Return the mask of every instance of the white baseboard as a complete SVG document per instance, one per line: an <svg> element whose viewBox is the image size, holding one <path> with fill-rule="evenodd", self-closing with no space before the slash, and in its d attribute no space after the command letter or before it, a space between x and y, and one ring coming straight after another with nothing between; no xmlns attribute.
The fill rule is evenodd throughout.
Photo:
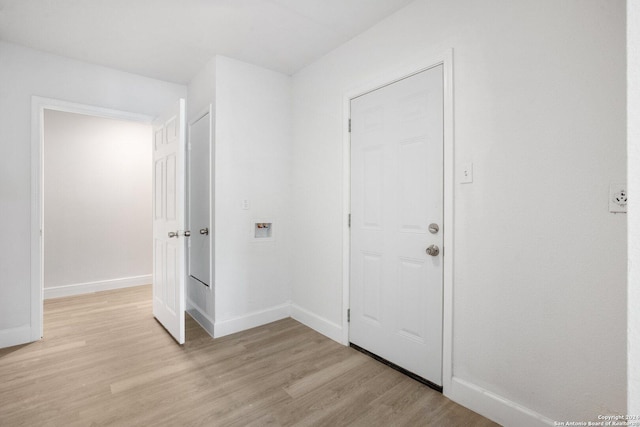
<svg viewBox="0 0 640 427"><path fill-rule="evenodd" d="M343 330L342 326L336 324L295 304L291 304L291 317L308 327L313 329L323 335L342 344L343 338Z"/></svg>
<svg viewBox="0 0 640 427"><path fill-rule="evenodd" d="M208 334L212 337L214 337L214 320L209 317L199 306L189 299L187 299L186 304L186 308L187 312Z"/></svg>
<svg viewBox="0 0 640 427"><path fill-rule="evenodd" d="M32 338L32 331L30 325L25 325L18 327L4 330L0 330L0 348L10 347L23 344L34 341Z"/></svg>
<svg viewBox="0 0 640 427"><path fill-rule="evenodd" d="M501 425L507 426L530 427L543 427L554 426L554 421L536 412L476 385L453 376L450 388L444 390L445 396L458 403L488 418Z"/></svg>
<svg viewBox="0 0 640 427"><path fill-rule="evenodd" d="M63 297L115 289L138 286L152 283L152 275L143 275L139 276L136 276L100 281L67 285L44 288L44 299L58 298Z"/></svg>
<svg viewBox="0 0 640 427"><path fill-rule="evenodd" d="M214 327L214 338L218 338L224 336L269 323L289 317L291 305L288 301L287 303L266 309L254 312L232 319L215 322Z"/></svg>

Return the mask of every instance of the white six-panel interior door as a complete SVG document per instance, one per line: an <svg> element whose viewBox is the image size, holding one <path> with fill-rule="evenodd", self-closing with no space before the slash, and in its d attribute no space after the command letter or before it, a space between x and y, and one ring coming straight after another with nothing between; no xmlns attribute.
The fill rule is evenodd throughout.
<svg viewBox="0 0 640 427"><path fill-rule="evenodd" d="M439 65L355 98L351 102L351 201L350 306L349 341L354 344L411 372L438 386L442 386L443 240L443 66Z"/></svg>
<svg viewBox="0 0 640 427"><path fill-rule="evenodd" d="M185 244L186 240L185 229L185 99L180 99L172 109L154 121L153 126L153 315L180 344L185 343Z"/></svg>

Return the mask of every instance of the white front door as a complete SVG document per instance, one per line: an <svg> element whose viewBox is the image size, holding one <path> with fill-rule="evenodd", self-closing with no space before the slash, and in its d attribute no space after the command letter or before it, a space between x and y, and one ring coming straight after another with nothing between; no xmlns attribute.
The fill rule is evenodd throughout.
<svg viewBox="0 0 640 427"><path fill-rule="evenodd" d="M181 345L185 340L185 243L186 239L184 226L185 194L185 100L181 99L169 112L154 121L153 128L153 298L153 315Z"/></svg>
<svg viewBox="0 0 640 427"><path fill-rule="evenodd" d="M351 213L350 342L409 371L438 386L442 386L443 227L443 69L440 65L353 99L351 105ZM439 254L431 246L430 255L426 250L432 245L438 246Z"/></svg>

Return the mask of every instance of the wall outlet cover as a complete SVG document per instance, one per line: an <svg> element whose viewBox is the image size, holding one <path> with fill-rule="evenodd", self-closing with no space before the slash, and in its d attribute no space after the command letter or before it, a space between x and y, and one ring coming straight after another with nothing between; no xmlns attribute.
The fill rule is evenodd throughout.
<svg viewBox="0 0 640 427"><path fill-rule="evenodd" d="M627 193L626 184L611 184L609 194L609 212L616 213L627 213Z"/></svg>
<svg viewBox="0 0 640 427"><path fill-rule="evenodd" d="M459 170L459 182L464 184L465 183L472 183L473 181L473 163L464 163L466 164L462 164Z"/></svg>

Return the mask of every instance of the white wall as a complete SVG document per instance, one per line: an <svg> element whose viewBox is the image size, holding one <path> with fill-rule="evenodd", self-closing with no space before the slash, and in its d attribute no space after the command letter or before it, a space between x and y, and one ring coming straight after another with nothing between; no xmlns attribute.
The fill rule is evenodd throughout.
<svg viewBox="0 0 640 427"><path fill-rule="evenodd" d="M214 57L194 76L189 83L188 88L187 121L190 122L194 119L211 104L215 104L215 84L216 86L215 70L216 58Z"/></svg>
<svg viewBox="0 0 640 427"><path fill-rule="evenodd" d="M621 307L626 306L626 216L607 213L609 183L625 181L625 10L623 1L583 0L516 2L501 0L478 1L419 0L294 75L293 194L292 301L329 325L342 325L342 246L343 124L342 97L347 92L384 73L449 49L454 48L455 163L474 162L474 184L455 185L455 214L453 370L456 399L506 425L537 425L541 422L591 419L601 414L626 413L626 313Z"/></svg>
<svg viewBox="0 0 640 427"><path fill-rule="evenodd" d="M177 98L186 96L186 87L139 76L52 55L0 41L0 128L0 233L3 237L0 241L0 347L12 345L31 340L30 239L31 190L30 186L31 164L30 152L31 142L31 99L33 95L155 116L173 104Z"/></svg>
<svg viewBox="0 0 640 427"><path fill-rule="evenodd" d="M289 259L290 236L291 124L291 79L286 75L225 57L217 56L204 67L189 84L190 118L212 101L215 106L215 230L215 284L213 293L192 283L189 288L189 297L204 313L194 313L201 323L215 319L214 336L220 336L278 319L289 315L291 285ZM274 239L265 241L253 240L252 225L255 221L273 221ZM249 209L242 209L243 200L249 200Z"/></svg>
<svg viewBox="0 0 640 427"><path fill-rule="evenodd" d="M110 119L45 109L44 118L44 278L45 296L84 292L104 287L151 283L152 262L151 179L151 126L143 123Z"/></svg>
<svg viewBox="0 0 640 427"><path fill-rule="evenodd" d="M224 57L216 57L216 128L215 132L216 164L215 252L216 256L215 334L219 336L287 316L290 297L289 239L290 235L291 85L290 76ZM254 221L273 221L275 239L268 241L252 240ZM249 200L249 210L241 208L244 199Z"/></svg>
<svg viewBox="0 0 640 427"><path fill-rule="evenodd" d="M640 414L640 312L638 308L640 304L640 200L633 195L640 194L640 2L631 0L627 4L627 74L628 84L627 91L628 145L629 191L631 195L629 206L629 239L628 248L629 252L628 305L628 397L628 406L627 410L629 414Z"/></svg>

